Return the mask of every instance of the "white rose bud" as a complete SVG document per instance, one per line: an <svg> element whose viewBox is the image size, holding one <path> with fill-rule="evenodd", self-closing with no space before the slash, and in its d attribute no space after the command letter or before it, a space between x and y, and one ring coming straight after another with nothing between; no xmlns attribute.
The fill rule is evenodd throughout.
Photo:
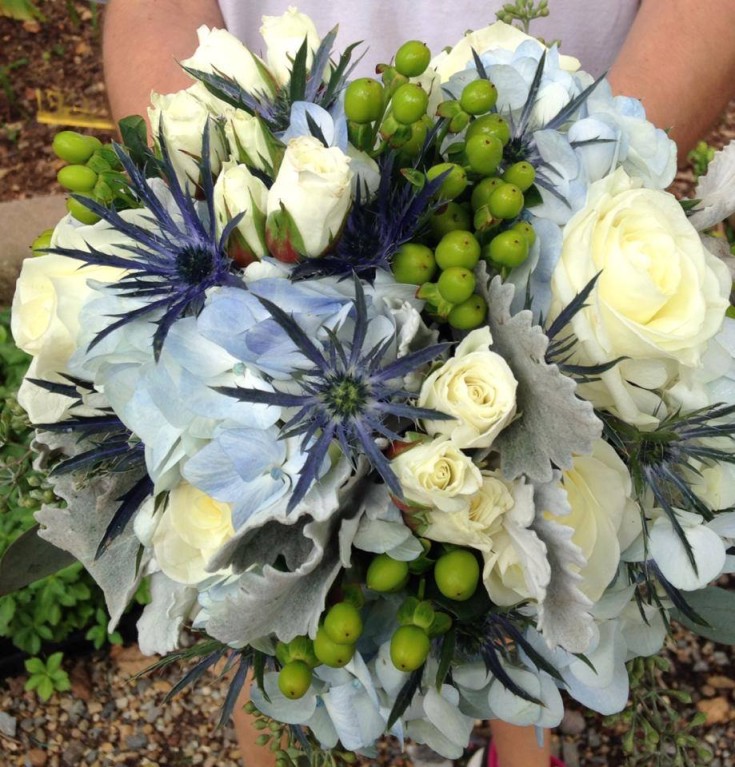
<svg viewBox="0 0 735 767"><path fill-rule="evenodd" d="M485 327L471 332L456 349L454 355L424 380L418 401L419 406L433 409L451 416L456 420L427 420L422 423L428 433L449 436L459 449L488 448L497 435L512 419L516 411L516 395L517 382L509 366L501 356L489 350L492 339L489 329Z"/></svg>
<svg viewBox="0 0 735 767"><path fill-rule="evenodd" d="M223 29L210 29L206 26L200 26L197 31L199 45L193 56L182 61L183 66L211 74L218 74L233 79L248 92L254 95L261 93L271 96L275 90L264 63L256 56L239 40L235 36Z"/></svg>
<svg viewBox="0 0 735 767"><path fill-rule="evenodd" d="M166 508L152 538L155 557L163 573L176 582L194 585L213 575L206 568L209 561L218 549L234 535L231 508L228 504L215 500L190 484L182 483L170 491Z"/></svg>
<svg viewBox="0 0 735 767"><path fill-rule="evenodd" d="M599 406L611 409L627 422L641 424L655 422L652 413L660 400L648 390L664 388L676 376L679 366L698 367L709 341L722 326L731 284L727 268L706 250L675 197L665 192L641 188L641 183L620 170L591 185L586 206L569 221L564 230L562 252L552 277L552 318L573 300L599 271L600 277L584 308L573 317L570 327L578 340L578 361L585 363L605 363L621 357L628 358L600 375L600 381L581 387L584 396ZM646 413L644 395L654 398Z"/></svg>
<svg viewBox="0 0 735 767"><path fill-rule="evenodd" d="M259 118L242 110L232 110L227 116L227 120L225 124L225 132L232 154L241 162L258 170L266 172L273 166L273 159L272 146L274 141L272 137L267 135L267 130Z"/></svg>
<svg viewBox="0 0 735 767"><path fill-rule="evenodd" d="M229 222L237 216L243 214L230 238L228 250L231 256L241 266L246 266L254 260L260 260L266 254L265 235L265 212L267 196L267 189L262 181L253 175L245 165L230 162L225 163L214 187L214 202L218 237L220 236Z"/></svg>
<svg viewBox="0 0 735 767"><path fill-rule="evenodd" d="M282 16L264 16L260 32L267 46L266 59L269 68L279 85L285 85L290 79L293 60L306 39L308 49L306 65L308 69L311 65L314 53L319 47L320 39L313 21L306 15L300 12L291 5Z"/></svg>
<svg viewBox="0 0 735 767"><path fill-rule="evenodd" d="M267 205L267 238L269 249L277 259L287 262L296 261L299 256L318 257L327 251L340 232L351 203L351 188L352 174L349 157L336 147L326 147L316 138L309 136L293 138L287 146L278 174L268 194Z"/></svg>
<svg viewBox="0 0 735 767"><path fill-rule="evenodd" d="M155 141L162 130L170 158L180 184L191 192L199 182L199 161L201 157L205 126L209 124L210 159L213 173L219 173L222 158L226 156L223 137L205 105L188 90L170 94L151 94L152 107L147 110Z"/></svg>
<svg viewBox="0 0 735 767"><path fill-rule="evenodd" d="M405 450L392 460L391 467L398 479L406 499L411 502L423 506L453 512L467 508L471 497L482 486L482 476L478 467L447 438L440 438L420 443Z"/></svg>

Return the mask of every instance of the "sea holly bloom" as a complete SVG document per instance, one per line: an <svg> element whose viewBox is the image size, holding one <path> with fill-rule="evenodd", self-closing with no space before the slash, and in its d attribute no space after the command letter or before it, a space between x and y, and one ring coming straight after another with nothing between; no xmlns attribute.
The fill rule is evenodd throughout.
<svg viewBox="0 0 735 767"><path fill-rule="evenodd" d="M435 411L406 404L413 395L403 387L403 378L433 360L448 348L449 344L434 344L384 365L382 360L394 344L394 337L380 340L370 349L365 348L368 331L368 313L362 284L355 278L355 319L351 342L343 343L334 332L326 328L328 341L313 341L289 314L265 298L260 301L313 367L295 373L285 390L270 392L253 389L224 387L219 390L243 401L297 409L295 414L282 427L284 436L302 435L302 448L308 455L289 500L288 511L293 510L318 477L329 447L335 439L345 455L354 459L364 456L396 496L403 497L402 488L387 459L376 444L376 439L402 440L400 434L386 422L388 418L417 420L448 417Z"/></svg>

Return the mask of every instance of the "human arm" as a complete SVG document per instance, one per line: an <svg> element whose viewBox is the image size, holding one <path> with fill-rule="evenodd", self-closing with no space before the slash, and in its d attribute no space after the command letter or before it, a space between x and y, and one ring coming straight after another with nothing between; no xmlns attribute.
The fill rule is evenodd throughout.
<svg viewBox="0 0 735 767"><path fill-rule="evenodd" d="M687 154L713 125L735 93L735 1L727 0L643 0L641 8L608 78L615 92L640 98L651 121L662 128L671 128L671 136L679 146L679 162L684 163Z"/></svg>
<svg viewBox="0 0 735 767"><path fill-rule="evenodd" d="M152 89L162 93L170 93L187 87L193 83L177 63L192 55L197 46L196 29L202 25L224 28L224 22L216 0L110 0L105 12L103 35L103 65L111 111L115 121L132 114L146 115Z"/></svg>

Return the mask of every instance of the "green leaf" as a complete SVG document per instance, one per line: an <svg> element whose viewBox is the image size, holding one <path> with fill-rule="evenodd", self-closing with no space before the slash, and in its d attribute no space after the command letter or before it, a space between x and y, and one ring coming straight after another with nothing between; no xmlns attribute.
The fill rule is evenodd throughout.
<svg viewBox="0 0 735 767"><path fill-rule="evenodd" d="M46 702L50 699L54 692L54 686L52 681L47 675L41 678L36 690L38 696L42 701Z"/></svg>
<svg viewBox="0 0 735 767"><path fill-rule="evenodd" d="M76 561L72 555L38 537L37 532L40 526L36 525L14 541L4 554L0 562L0 596L5 596L54 573Z"/></svg>
<svg viewBox="0 0 735 767"><path fill-rule="evenodd" d="M671 617L693 632L715 642L731 645L735 643L735 592L717 587L710 587L700 590L686 593L687 602L709 625L701 625L689 619L680 611L675 609L671 611Z"/></svg>
<svg viewBox="0 0 735 767"><path fill-rule="evenodd" d="M436 677L436 689L440 691L448 675L454 655L456 643L456 632L452 628L444 637L442 644L439 664Z"/></svg>
<svg viewBox="0 0 735 767"><path fill-rule="evenodd" d="M29 658L24 663L26 670L31 674L42 674L46 672L46 668L43 662L40 658L36 657Z"/></svg>
<svg viewBox="0 0 735 767"><path fill-rule="evenodd" d="M47 672L51 675L53 674L61 668L61 664L63 660L63 652L56 652L49 657L46 666Z"/></svg>

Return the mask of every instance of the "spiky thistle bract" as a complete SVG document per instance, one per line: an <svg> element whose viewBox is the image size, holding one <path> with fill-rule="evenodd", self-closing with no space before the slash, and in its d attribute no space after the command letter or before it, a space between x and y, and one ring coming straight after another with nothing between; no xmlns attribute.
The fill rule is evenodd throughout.
<svg viewBox="0 0 735 767"><path fill-rule="evenodd" d="M151 316L156 328L153 337L153 354L157 360L168 332L178 318L199 312L203 306L207 290L216 286L245 287L236 275L226 247L230 235L239 222L240 216L231 220L218 238L214 205L214 186L210 155L210 128L208 122L203 133L202 155L199 164L201 202L178 180L162 130L159 136L161 158L159 169L166 182L176 211L173 215L150 184L144 173L118 144L114 148L130 180L130 190L141 202L147 214L140 223L129 221L116 211L87 198L78 199L121 235L114 248L129 255L116 255L91 246L86 250L63 247L52 247L46 252L70 257L88 264L116 267L126 271L110 288L118 295L144 301L143 305L112 318L112 322L96 335L91 346L133 320Z"/></svg>
<svg viewBox="0 0 735 767"><path fill-rule="evenodd" d="M296 413L282 426L282 437L301 435L301 445L307 457L289 501L289 512L299 503L319 476L331 444L336 441L344 454L354 461L361 456L365 457L397 497L403 497L402 488L388 461L376 443L378 437L397 441L403 439L388 420L446 419L451 417L431 409L416 407L407 403L414 395L403 387L403 377L429 363L449 348L451 344L443 343L432 345L385 364L384 357L395 343L392 336L367 349L368 315L363 286L355 276L354 331L348 344L341 341L334 332L324 327L328 337L325 341L313 340L304 332L293 317L266 299L258 299L312 366L294 373L294 382L301 391L272 391L223 386L217 390L241 401L296 409Z"/></svg>

